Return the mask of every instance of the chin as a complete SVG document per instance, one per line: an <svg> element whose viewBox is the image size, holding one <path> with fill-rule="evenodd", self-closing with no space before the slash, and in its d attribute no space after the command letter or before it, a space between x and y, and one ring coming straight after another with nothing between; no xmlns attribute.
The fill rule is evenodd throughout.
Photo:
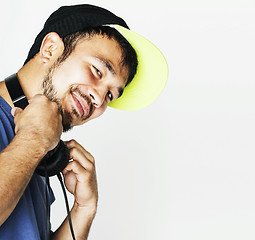
<svg viewBox="0 0 255 240"><path fill-rule="evenodd" d="M82 125L82 124L86 123L91 120L98 118L100 116L105 112L106 108L102 109L95 109L91 115L83 120L80 120L80 118L77 118L75 114L72 114L68 112L64 112L63 116L62 117L63 132L66 132L72 129L73 127Z"/></svg>

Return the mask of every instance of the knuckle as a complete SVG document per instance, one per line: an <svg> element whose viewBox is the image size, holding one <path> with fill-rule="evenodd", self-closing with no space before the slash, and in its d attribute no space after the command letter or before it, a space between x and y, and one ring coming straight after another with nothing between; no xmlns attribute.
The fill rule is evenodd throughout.
<svg viewBox="0 0 255 240"><path fill-rule="evenodd" d="M72 161L69 163L72 168L77 169L78 167L78 163L76 161Z"/></svg>
<svg viewBox="0 0 255 240"><path fill-rule="evenodd" d="M95 159L91 153L87 152L87 155L86 153L88 160L94 164L95 164Z"/></svg>
<svg viewBox="0 0 255 240"><path fill-rule="evenodd" d="M88 165L87 170L88 170L92 172L94 171L95 167L94 163L90 162L88 164L87 162L87 167Z"/></svg>
<svg viewBox="0 0 255 240"><path fill-rule="evenodd" d="M70 154L75 155L73 156L77 155L78 151L77 148L71 148L70 150Z"/></svg>
<svg viewBox="0 0 255 240"><path fill-rule="evenodd" d="M74 168L75 167L77 169L79 165L77 161L73 161L72 163Z"/></svg>
<svg viewBox="0 0 255 240"><path fill-rule="evenodd" d="M90 159L91 163L95 166L95 159L90 153Z"/></svg>
<svg viewBox="0 0 255 240"><path fill-rule="evenodd" d="M41 94L39 95L38 95L35 97L41 100L41 101L45 102L49 101L47 97L45 95Z"/></svg>
<svg viewBox="0 0 255 240"><path fill-rule="evenodd" d="M50 101L51 108L54 110L57 110L58 108L58 106L56 102ZM48 99L48 101L49 101L49 100Z"/></svg>
<svg viewBox="0 0 255 240"><path fill-rule="evenodd" d="M77 144L76 140L72 139L69 141L69 144L73 146Z"/></svg>

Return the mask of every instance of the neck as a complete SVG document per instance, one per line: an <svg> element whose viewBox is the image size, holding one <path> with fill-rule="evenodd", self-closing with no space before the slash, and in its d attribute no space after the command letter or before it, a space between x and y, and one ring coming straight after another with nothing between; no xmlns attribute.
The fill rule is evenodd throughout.
<svg viewBox="0 0 255 240"><path fill-rule="evenodd" d="M43 93L42 92L41 85L42 85L42 81L44 77L44 71L37 66L39 65L34 64L33 61L30 61L17 72L18 79L24 93L28 101L29 100L34 96L34 95ZM0 95L11 107L15 107L14 106L10 97L4 81L0 82Z"/></svg>
<svg viewBox="0 0 255 240"><path fill-rule="evenodd" d="M41 94L42 92L41 86L44 75L40 69L35 64L28 62L27 64L20 69L17 73L18 78L21 86L27 99L30 100L33 96L37 94Z"/></svg>

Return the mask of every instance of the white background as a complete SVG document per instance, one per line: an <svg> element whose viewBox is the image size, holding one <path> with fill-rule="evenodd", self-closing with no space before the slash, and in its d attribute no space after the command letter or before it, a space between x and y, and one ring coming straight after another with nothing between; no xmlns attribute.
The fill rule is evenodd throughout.
<svg viewBox="0 0 255 240"><path fill-rule="evenodd" d="M158 46L164 54L169 64L169 78L166 88L156 102L143 110L134 112L124 112L110 108L102 117L72 131L64 135L63 139L74 138L96 157L99 191L100 195L97 215L91 228L90 239L128 240L132 239L161 240L227 240L255 239L255 163L254 159L255 131L255 2L250 0L203 0L159 0L155 1L143 0L122 1L118 0L77 1L51 0L38 1L32 0L17 0L15 1L2 1L0 11L0 80L19 70L35 37L50 13L63 4L84 3L93 3L107 8L125 19L131 29L141 34ZM54 230L66 215L62 192L56 179L51 180L57 199L52 208L52 224ZM69 196L71 204L73 198Z"/></svg>

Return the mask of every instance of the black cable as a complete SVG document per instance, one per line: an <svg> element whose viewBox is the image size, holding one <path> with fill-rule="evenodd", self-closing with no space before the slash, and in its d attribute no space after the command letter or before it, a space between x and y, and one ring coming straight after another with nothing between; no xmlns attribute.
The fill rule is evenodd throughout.
<svg viewBox="0 0 255 240"><path fill-rule="evenodd" d="M69 223L70 228L73 240L75 240L75 237L72 224L70 212L68 201L67 195L65 189L63 182L62 177L60 173L58 173L57 176L60 182L63 192L65 200L67 213L68 217Z"/></svg>
<svg viewBox="0 0 255 240"><path fill-rule="evenodd" d="M46 182L45 186L46 196L46 207L47 231L47 240L50 240L50 211L49 206L48 191L47 187L50 186L48 173L47 172L47 165L45 168L45 176ZM65 189L62 178L60 173L58 173L57 176L59 180L63 191L66 207L69 223L70 228L73 240L75 240L74 230L73 229L70 212L67 195Z"/></svg>

